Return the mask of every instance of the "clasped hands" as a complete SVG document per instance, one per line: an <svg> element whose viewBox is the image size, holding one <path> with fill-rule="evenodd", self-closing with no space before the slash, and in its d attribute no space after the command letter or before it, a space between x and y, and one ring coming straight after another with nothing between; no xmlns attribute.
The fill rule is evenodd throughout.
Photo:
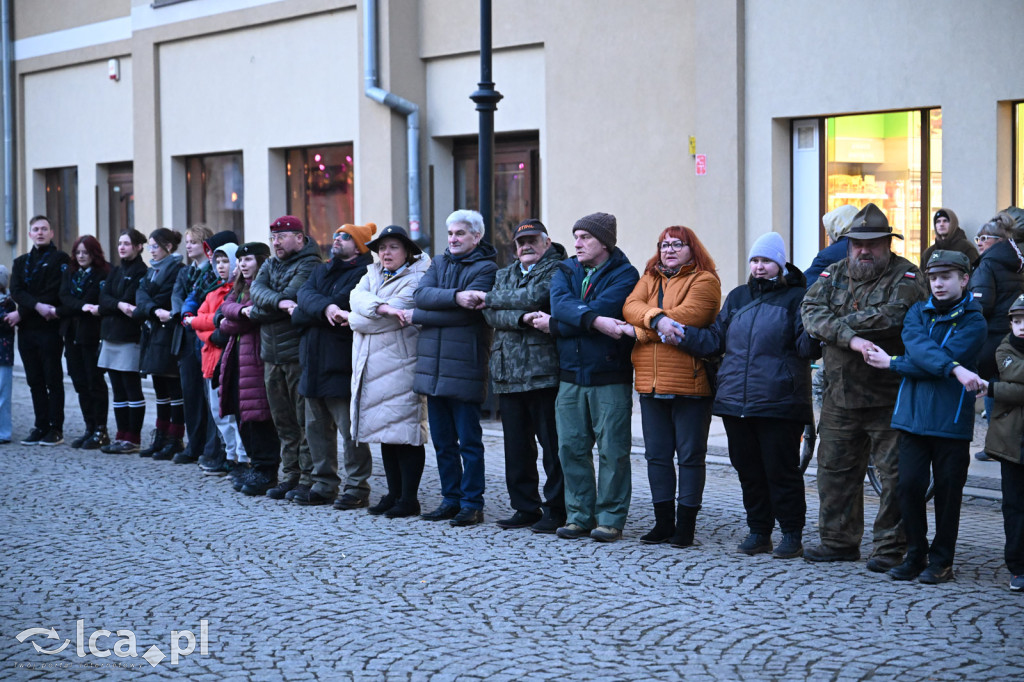
<svg viewBox="0 0 1024 682"><path fill-rule="evenodd" d="M867 364L878 369L888 369L891 364L891 356L874 343L860 337L854 337L850 343L850 349L860 353ZM953 370L952 374L966 390L977 392L977 396L984 397L987 393L989 383L983 379L976 373L958 364Z"/></svg>

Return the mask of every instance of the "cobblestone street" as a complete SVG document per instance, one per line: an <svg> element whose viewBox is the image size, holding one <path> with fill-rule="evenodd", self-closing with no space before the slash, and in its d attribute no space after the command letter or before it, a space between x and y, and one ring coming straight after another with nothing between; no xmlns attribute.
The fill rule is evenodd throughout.
<svg viewBox="0 0 1024 682"><path fill-rule="evenodd" d="M998 502L972 497L964 505L957 561L957 583L929 587L868 573L862 563L820 565L738 554L734 549L745 533L738 481L731 467L711 464L698 531L701 547L684 550L641 544L637 539L653 524L644 458L633 457L633 503L623 541L610 545L500 529L492 522L508 513L499 426L488 425L487 524L466 529L414 519L389 519L237 495L225 479L201 475L199 467L55 447L1 446L3 551L0 602L0 679L108 679L148 675L206 680L289 679L523 679L1020 679L1024 674L1024 597L1010 593L1002 554L1003 534ZM27 388L16 374L14 438L22 437L32 426ZM135 634L137 658L89 654L89 635L102 628L95 647L113 652L125 629ZM436 469L430 451L420 494L425 509L440 502ZM812 476L807 475L808 540L816 542L817 497ZM70 441L82 428L75 395L68 386L66 436ZM172 663L172 645L187 650L185 634L172 641L172 630L194 633L196 649ZM153 665L142 657L155 645L166 658ZM55 637L40 633L15 638L29 628L56 629ZM373 500L384 484L376 461ZM201 621L207 621L207 648L201 652ZM873 519L876 499L868 496L867 515ZM84 636L79 646L75 624L81 619Z"/></svg>

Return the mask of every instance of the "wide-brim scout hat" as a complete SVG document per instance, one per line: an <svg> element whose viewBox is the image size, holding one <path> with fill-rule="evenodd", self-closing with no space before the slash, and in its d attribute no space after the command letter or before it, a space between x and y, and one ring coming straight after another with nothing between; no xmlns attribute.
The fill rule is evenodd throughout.
<svg viewBox="0 0 1024 682"><path fill-rule="evenodd" d="M940 272L957 270L966 274L970 274L971 270L970 262L967 256L961 252L950 250L937 250L932 253L924 267L924 271L928 274Z"/></svg>
<svg viewBox="0 0 1024 682"><path fill-rule="evenodd" d="M846 236L851 239L864 240L892 237L903 239L902 235L893 232L885 215L875 204L869 203L855 215Z"/></svg>
<svg viewBox="0 0 1024 682"><path fill-rule="evenodd" d="M373 241L368 243L367 247L376 254L379 250L380 244L386 237L395 238L401 241L411 255L418 255L422 253L422 249L411 239L405 229L400 226L394 225L389 225Z"/></svg>

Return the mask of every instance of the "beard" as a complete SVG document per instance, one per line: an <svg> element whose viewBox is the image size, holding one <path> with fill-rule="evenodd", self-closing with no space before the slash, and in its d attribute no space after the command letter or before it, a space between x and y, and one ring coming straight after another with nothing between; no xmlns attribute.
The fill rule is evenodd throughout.
<svg viewBox="0 0 1024 682"><path fill-rule="evenodd" d="M876 258L871 256L867 256L856 260L850 259L848 265L848 271L851 278L855 280L862 281L874 279L881 275L887 267L889 262L889 258Z"/></svg>

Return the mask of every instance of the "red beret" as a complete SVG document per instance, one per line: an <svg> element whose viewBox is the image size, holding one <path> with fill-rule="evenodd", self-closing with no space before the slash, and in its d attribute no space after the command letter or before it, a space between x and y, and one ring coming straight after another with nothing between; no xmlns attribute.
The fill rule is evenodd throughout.
<svg viewBox="0 0 1024 682"><path fill-rule="evenodd" d="M271 233L290 232L297 232L304 233L305 231L302 221L297 217L289 215L285 215L277 219L270 226Z"/></svg>

